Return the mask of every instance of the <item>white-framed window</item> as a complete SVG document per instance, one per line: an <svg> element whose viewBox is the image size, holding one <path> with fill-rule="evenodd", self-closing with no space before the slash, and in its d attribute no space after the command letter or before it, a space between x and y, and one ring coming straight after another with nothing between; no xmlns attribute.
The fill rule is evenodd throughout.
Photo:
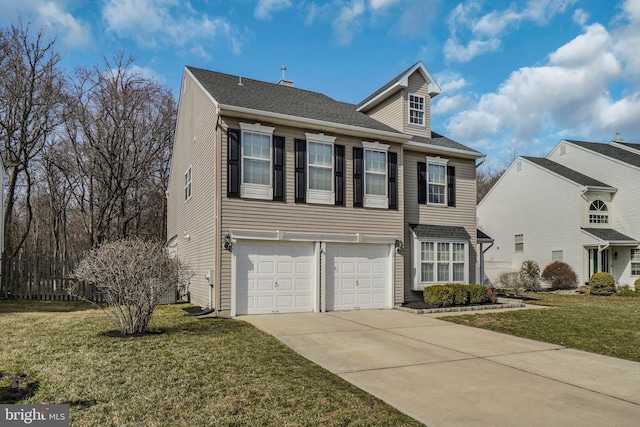
<svg viewBox="0 0 640 427"><path fill-rule="evenodd" d="M409 124L419 125L424 126L425 122L425 97L413 94L409 94Z"/></svg>
<svg viewBox="0 0 640 427"><path fill-rule="evenodd" d="M265 126L258 123L254 124L244 123L240 122L240 126L242 134L241 137L242 174L241 197L267 199L269 200L273 198L273 186L272 179L273 164L272 139L274 128Z"/></svg>
<svg viewBox="0 0 640 427"><path fill-rule="evenodd" d="M516 234L515 237L515 250L516 252L520 252L524 251L524 238L523 234Z"/></svg>
<svg viewBox="0 0 640 427"><path fill-rule="evenodd" d="M551 262L563 262L563 250L553 250L552 253Z"/></svg>
<svg viewBox="0 0 640 427"><path fill-rule="evenodd" d="M419 290L425 286L433 284L454 283L468 283L468 250L469 246L467 241L451 241L414 238L414 265L416 265L416 281L414 289Z"/></svg>
<svg viewBox="0 0 640 427"><path fill-rule="evenodd" d="M609 220L608 209L606 205L603 201L598 199L592 202L589 209L589 224L608 224Z"/></svg>
<svg viewBox="0 0 640 427"><path fill-rule="evenodd" d="M363 142L364 152L364 194L363 207L388 208L387 185L387 163L388 159L387 157L389 145L383 144L376 142Z"/></svg>
<svg viewBox="0 0 640 427"><path fill-rule="evenodd" d="M184 200L187 201L191 198L192 192L192 168L190 165L184 175Z"/></svg>
<svg viewBox="0 0 640 427"><path fill-rule="evenodd" d="M631 249L631 256L630 260L631 268L631 275L636 276L640 276L640 249Z"/></svg>
<svg viewBox="0 0 640 427"><path fill-rule="evenodd" d="M306 133L307 145L307 190L306 197L308 203L335 204L334 175L334 143L336 138L322 134L316 134Z"/></svg>
<svg viewBox="0 0 640 427"><path fill-rule="evenodd" d="M448 159L444 159L437 157L427 157L427 203L437 205L447 205L447 167Z"/></svg>

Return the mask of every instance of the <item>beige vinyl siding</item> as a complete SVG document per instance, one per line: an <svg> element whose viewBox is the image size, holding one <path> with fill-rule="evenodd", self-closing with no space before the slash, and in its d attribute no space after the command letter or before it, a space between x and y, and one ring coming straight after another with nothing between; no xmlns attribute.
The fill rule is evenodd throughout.
<svg viewBox="0 0 640 427"><path fill-rule="evenodd" d="M366 113L369 116L395 129L399 130L403 128L403 108L404 110L402 90L401 89Z"/></svg>
<svg viewBox="0 0 640 427"><path fill-rule="evenodd" d="M426 205L418 203L418 185L417 162L426 162L426 153L404 150L404 156L405 224L404 233L405 249L404 253L405 263L405 301L418 300L423 295L419 292L411 291L412 270L412 235L409 224L426 224L450 226L463 226L471 237L469 249L469 283L476 283L475 267L477 258L476 240L476 196L475 161L450 157L448 165L456 167L456 207Z"/></svg>
<svg viewBox="0 0 640 427"><path fill-rule="evenodd" d="M399 210L362 208L353 208L353 146L362 147L362 139L333 134L329 136L336 136L335 144L345 145L346 206L299 204L295 203L294 165L295 165L294 139L305 139L306 129L280 126L275 126L274 135L285 137L285 162L286 202L280 202L246 199L230 199L226 197L227 181L227 140L225 130L221 136L221 188L222 196L220 237L224 235L231 229L259 230L319 233L355 233L382 236L388 236L393 239L400 239L403 234L403 218L402 157L400 145L383 141L379 143L390 144L389 151L398 153L398 190ZM222 284L221 282L222 310L231 310L231 253L223 250L221 260ZM395 255L395 302L401 302L403 277L403 257ZM224 117L222 127L227 128L239 129L238 120ZM274 126L263 121L264 126Z"/></svg>
<svg viewBox="0 0 640 427"><path fill-rule="evenodd" d="M408 134L416 135L431 138L431 123L430 102L431 98L428 92L428 84L421 74L419 72L415 72L408 78L408 87L403 90L403 107L401 111L403 112L403 127L399 129ZM409 107L408 102L409 98L409 94L413 94L423 96L425 99L425 125L423 126L409 124Z"/></svg>
<svg viewBox="0 0 640 427"><path fill-rule="evenodd" d="M209 287L205 278L207 271L215 269L215 216L216 206L215 189L217 168L215 166L215 143L216 111L212 102L191 78L185 73L181 94L173 152L169 186L168 227L168 238L178 235L177 252L180 260L189 264L194 273L190 283L191 298L194 303L204 306L209 306ZM191 165L192 171L192 196L188 201L184 201L184 174Z"/></svg>

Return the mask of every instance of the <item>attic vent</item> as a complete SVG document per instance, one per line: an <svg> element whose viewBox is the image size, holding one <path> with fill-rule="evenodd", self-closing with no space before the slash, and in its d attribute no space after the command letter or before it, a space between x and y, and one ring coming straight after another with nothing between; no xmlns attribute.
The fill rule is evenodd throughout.
<svg viewBox="0 0 640 427"><path fill-rule="evenodd" d="M295 86L294 85L294 82L290 80L287 80L285 76L286 68L287 67L283 65L282 67L281 65L282 76L280 80L279 80L277 84L280 85L291 87Z"/></svg>
<svg viewBox="0 0 640 427"><path fill-rule="evenodd" d="M522 170L522 165L521 161L518 161L516 164L516 171L518 172Z"/></svg>
<svg viewBox="0 0 640 427"><path fill-rule="evenodd" d="M560 155L565 155L566 153L566 144L562 144L560 147Z"/></svg>

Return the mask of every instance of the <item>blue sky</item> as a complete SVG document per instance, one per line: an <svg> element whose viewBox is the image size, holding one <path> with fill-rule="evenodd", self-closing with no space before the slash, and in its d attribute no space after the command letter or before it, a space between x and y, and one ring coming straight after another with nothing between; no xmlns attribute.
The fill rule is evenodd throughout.
<svg viewBox="0 0 640 427"><path fill-rule="evenodd" d="M19 15L57 36L57 45L69 70L78 65L93 66L120 49L136 58L136 66L160 80L177 95L185 64L262 80L276 82L281 76L280 66L287 66L286 75L297 87L324 93L340 101L357 103L416 61L421 59L444 90L433 101L433 129L487 154L490 163L501 167L515 154L543 156L562 138L607 142L619 131L626 141L640 141L640 0L531 0L527 1L357 0L310 1L284 0L185 1L177 0L0 0L0 25L7 27Z"/></svg>

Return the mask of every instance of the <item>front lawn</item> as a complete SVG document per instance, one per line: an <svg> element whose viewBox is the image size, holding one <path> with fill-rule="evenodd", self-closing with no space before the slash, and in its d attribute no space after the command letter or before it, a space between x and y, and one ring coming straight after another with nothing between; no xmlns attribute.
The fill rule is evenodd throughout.
<svg viewBox="0 0 640 427"><path fill-rule="evenodd" d="M183 316L185 304L160 307L154 315L150 329L163 332L135 338L113 337L114 326L102 312L82 303L18 301L0 301L0 328L2 335L0 358L0 403L15 403L15 394L8 393L10 378L19 378L24 384L22 398L16 403L66 403L71 405L71 424L75 426L148 426L311 425L422 425L377 399L295 353L276 339L241 321L218 319L201 320Z"/></svg>
<svg viewBox="0 0 640 427"><path fill-rule="evenodd" d="M483 328L518 336L561 345L572 348L634 361L640 362L640 298L612 296L608 297L585 295L562 295L546 293L530 293L526 295L534 299L526 303L550 306L555 308L540 310L526 310L498 313L443 317L442 320Z"/></svg>

